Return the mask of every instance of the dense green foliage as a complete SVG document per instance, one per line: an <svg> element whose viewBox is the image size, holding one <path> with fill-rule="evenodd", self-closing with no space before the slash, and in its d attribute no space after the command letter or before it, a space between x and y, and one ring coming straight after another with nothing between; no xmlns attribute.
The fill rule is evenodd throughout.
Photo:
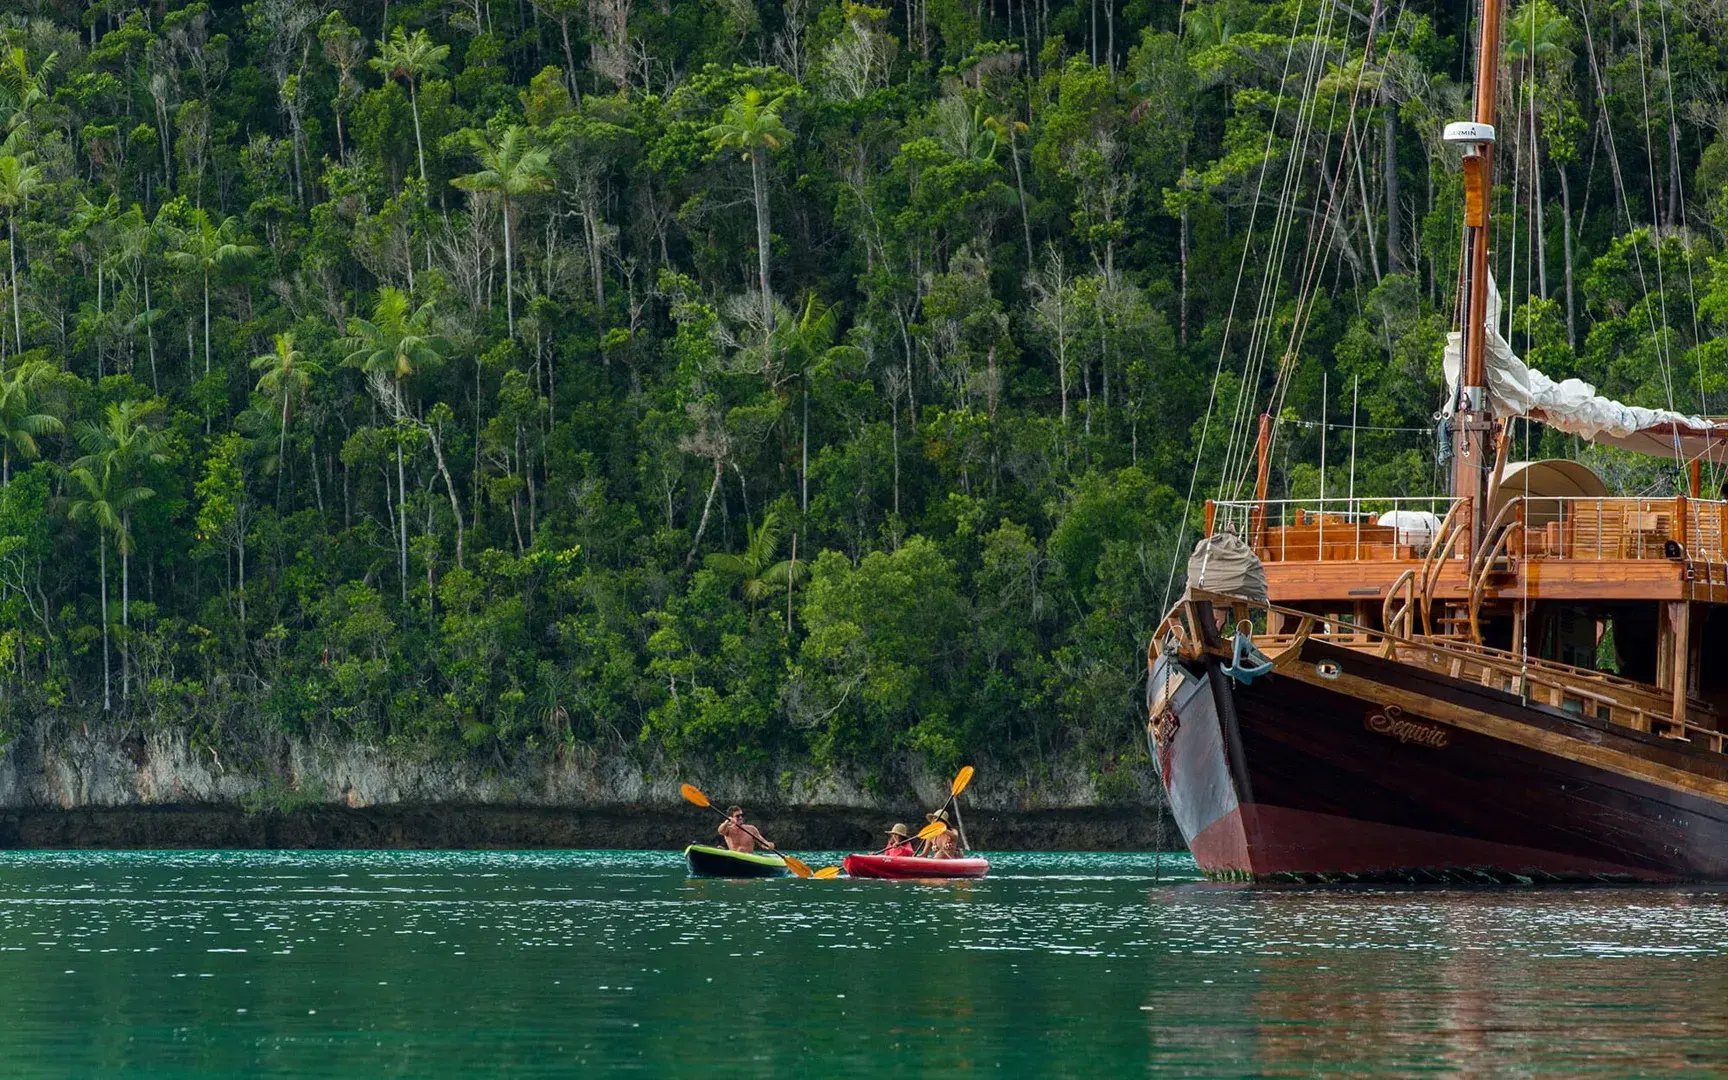
<svg viewBox="0 0 1728 1080"><path fill-rule="evenodd" d="M982 750L1037 770L1067 758L1101 770L1134 748L1142 649L1165 599L1196 459L1200 494L1217 490L1226 450L1287 369L1277 452L1294 491L1314 488L1322 408L1337 423L1360 391L1357 491L1431 491L1440 345L1454 300L1459 184L1439 128L1466 113L1458 6L924 0L884 9L842 0L262 0L241 4L31 0L0 20L0 204L9 256L0 266L0 706L10 727L59 711L87 724L189 726L204 746L263 730L489 755L623 747L772 767L954 761ZM1648 405L1720 399L1728 269L1714 260L1728 216L1722 12L1693 4L1572 9L1526 0L1510 17L1497 257L1515 307L1516 343L1556 376L1581 374ZM1242 365L1270 340L1272 363Z"/></svg>

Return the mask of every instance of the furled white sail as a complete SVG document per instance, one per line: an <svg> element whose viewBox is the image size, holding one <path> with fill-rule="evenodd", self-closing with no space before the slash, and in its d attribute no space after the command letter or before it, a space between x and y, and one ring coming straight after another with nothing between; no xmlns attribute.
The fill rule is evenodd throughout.
<svg viewBox="0 0 1728 1080"><path fill-rule="evenodd" d="M1485 369L1491 406L1496 414L1525 416L1581 438L1655 456L1680 456L1688 460L1700 457L1720 462L1728 458L1728 421L1629 405L1598 394L1595 386L1578 379L1554 380L1525 364L1512 350L1498 329L1501 296L1490 280L1487 320ZM1444 351L1444 369L1449 391L1446 414L1452 413L1460 373L1462 348L1460 332L1452 332Z"/></svg>

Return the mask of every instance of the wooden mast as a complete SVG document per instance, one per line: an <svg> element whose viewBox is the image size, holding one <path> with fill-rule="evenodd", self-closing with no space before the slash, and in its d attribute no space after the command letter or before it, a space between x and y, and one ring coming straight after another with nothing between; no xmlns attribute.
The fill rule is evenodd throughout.
<svg viewBox="0 0 1728 1080"><path fill-rule="evenodd" d="M1459 396L1454 414L1452 492L1454 497L1471 499L1467 554L1479 545L1486 518L1489 435L1494 422L1486 391L1485 334L1489 294L1490 219L1496 90L1499 59L1503 0L1482 0L1475 107L1475 138L1459 138L1468 145L1462 162L1465 184L1464 325L1462 329L1462 367Z"/></svg>

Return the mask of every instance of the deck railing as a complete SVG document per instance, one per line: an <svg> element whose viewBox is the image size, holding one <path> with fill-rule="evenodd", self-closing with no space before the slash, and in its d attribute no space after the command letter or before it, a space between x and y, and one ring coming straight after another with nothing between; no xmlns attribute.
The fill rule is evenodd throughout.
<svg viewBox="0 0 1728 1080"><path fill-rule="evenodd" d="M1625 560L1680 560L1721 568L1728 564L1728 501L1685 498L1519 496L1489 520L1497 535L1488 539L1500 554L1512 559ZM1429 497L1246 501L1216 502L1210 508L1212 532L1231 532L1249 539L1262 559L1269 562L1359 562L1425 558L1453 501L1446 496Z"/></svg>
<svg viewBox="0 0 1728 1080"><path fill-rule="evenodd" d="M1246 538L1266 561L1356 561L1395 558L1421 558L1454 502L1449 496L1313 499L1253 501L1220 501L1208 505L1210 532L1226 532ZM1404 512L1389 524L1379 522L1393 512Z"/></svg>

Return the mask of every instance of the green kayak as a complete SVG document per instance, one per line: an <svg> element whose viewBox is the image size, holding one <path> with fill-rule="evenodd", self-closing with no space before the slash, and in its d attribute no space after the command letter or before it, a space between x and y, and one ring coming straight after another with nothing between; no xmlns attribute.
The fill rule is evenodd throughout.
<svg viewBox="0 0 1728 1080"><path fill-rule="evenodd" d="M780 855L736 852L724 848L697 844L692 844L684 850L691 875L735 878L758 877L776 877L786 875L789 871Z"/></svg>

